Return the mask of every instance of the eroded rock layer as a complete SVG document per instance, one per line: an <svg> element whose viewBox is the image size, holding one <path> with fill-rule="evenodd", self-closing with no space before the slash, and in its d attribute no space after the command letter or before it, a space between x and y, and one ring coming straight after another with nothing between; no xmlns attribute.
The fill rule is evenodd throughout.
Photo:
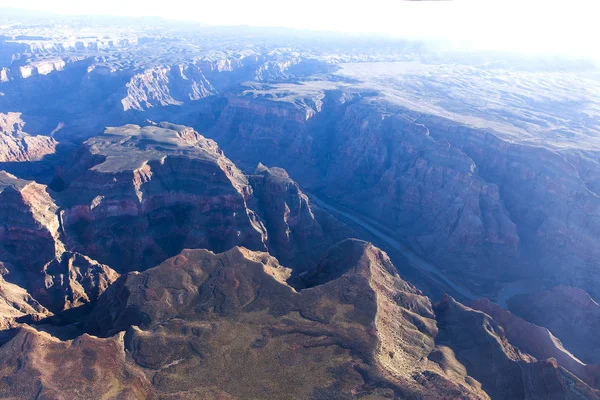
<svg viewBox="0 0 600 400"><path fill-rule="evenodd" d="M47 136L35 135L29 135L23 131L25 123L21 118L21 113L10 112L8 113L0 113L0 162L13 162L34 161L42 158L46 155L54 153L57 143L53 138Z"/></svg>
<svg viewBox="0 0 600 400"><path fill-rule="evenodd" d="M205 139L190 128L168 124L142 127L133 125L116 128L108 128L104 134L88 140L82 149L83 161L66 173L67 187L61 194L64 204L61 216L68 248L90 256L113 267L119 271L144 270L186 248L210 248L218 251L241 245L256 249L265 249L266 231L253 210L248 205L252 195L252 189L243 173L226 158L213 141Z"/></svg>
<svg viewBox="0 0 600 400"><path fill-rule="evenodd" d="M19 285L38 301L53 312L58 312L95 300L118 275L108 266L99 264L88 257L76 253L66 252L62 240L63 234L58 215L58 207L50 196L46 186L17 178L13 175L0 170L0 262L4 263L3 272L9 282Z"/></svg>

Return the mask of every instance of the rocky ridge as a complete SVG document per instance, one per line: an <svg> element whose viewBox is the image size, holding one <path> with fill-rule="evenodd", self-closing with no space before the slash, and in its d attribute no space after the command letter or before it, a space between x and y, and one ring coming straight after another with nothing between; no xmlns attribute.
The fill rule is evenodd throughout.
<svg viewBox="0 0 600 400"><path fill-rule="evenodd" d="M124 274L101 295L92 312L83 321L83 329L96 336L84 334L74 339L62 340L25 325L18 327L1 348L0 394L20 393L19 398L31 398L31 390L60 398L84 395L88 398L118 397L233 398L355 398L476 399L499 398L599 398L599 393L554 359L540 360L513 344L514 332L505 318L498 323L488 314L465 306L448 297L435 305L413 286L401 279L386 254L369 243L348 239L333 246L318 266L303 276L305 289L295 290L287 282L292 272L266 253L235 247L220 255L206 250L185 250L148 271ZM18 358L22 368L12 370ZM109 368L108 374L97 371Z"/></svg>

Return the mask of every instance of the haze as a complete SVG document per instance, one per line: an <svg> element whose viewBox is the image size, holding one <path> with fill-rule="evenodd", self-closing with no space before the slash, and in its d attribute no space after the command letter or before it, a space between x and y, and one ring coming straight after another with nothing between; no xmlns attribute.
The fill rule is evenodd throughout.
<svg viewBox="0 0 600 400"><path fill-rule="evenodd" d="M18 4L13 1L0 0L0 7L18 7L32 10L74 15L85 14L96 14L122 16L158 16L170 19L191 20L210 25L239 25L284 27L300 29L379 34L398 37L451 41L453 46L478 50L495 50L525 53L559 54L600 59L600 51L592 42L600 33L594 19L600 8L596 2L579 0L567 2L532 0L526 2L512 1L489 1L459 0L447 2L405 2L394 0L349 1L333 0L329 1L309 0L295 3L272 0L212 2L199 2L194 4L181 0L167 2L146 0L87 2L72 0L60 0L50 3L40 0Z"/></svg>

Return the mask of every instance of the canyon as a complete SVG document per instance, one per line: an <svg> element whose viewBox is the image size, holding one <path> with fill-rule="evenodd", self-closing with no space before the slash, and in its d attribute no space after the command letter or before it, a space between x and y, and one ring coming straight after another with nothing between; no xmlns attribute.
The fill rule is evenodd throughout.
<svg viewBox="0 0 600 400"><path fill-rule="evenodd" d="M204 27L140 18L126 23L90 17L85 26L73 21L14 21L0 26L0 398L182 398L231 399L259 398L560 399L600 399L600 363L596 334L600 325L600 184L600 76L597 65L556 60L522 60L499 54L468 55L401 40L349 39L332 33L318 39L295 31Z"/></svg>

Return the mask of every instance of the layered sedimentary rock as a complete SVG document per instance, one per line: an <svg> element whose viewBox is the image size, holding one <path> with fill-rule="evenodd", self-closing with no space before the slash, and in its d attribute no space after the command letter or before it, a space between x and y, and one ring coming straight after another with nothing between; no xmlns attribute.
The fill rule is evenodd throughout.
<svg viewBox="0 0 600 400"><path fill-rule="evenodd" d="M429 126L433 136L447 140L466 154L475 162L483 179L498 186L498 194L516 227L521 241L521 262L524 270L532 276L543 275L557 282L580 287L597 297L600 278L597 273L596 261L600 255L600 246L597 239L600 232L600 198L594 190L597 173L592 165L598 153L592 151L581 151L575 148L556 149L510 142L484 130L453 126L450 122L430 117L422 121Z"/></svg>
<svg viewBox="0 0 600 400"><path fill-rule="evenodd" d="M220 252L240 244L256 250L268 250L281 259L282 264L300 271L314 266L331 244L350 235L349 230L326 213L311 205L307 197L282 169L260 167L255 174L245 175L226 157L214 141L206 139L191 128L165 123L143 127L132 125L107 129L104 134L88 140L75 156L73 166L60 177L60 186L67 187L58 195L62 207L60 214L67 248L89 256L122 272L149 268L186 248L205 248Z"/></svg>
<svg viewBox="0 0 600 400"><path fill-rule="evenodd" d="M129 125L118 128L108 128L104 134L88 140L81 151L80 163L64 175L68 186L61 194L64 204L61 217L66 236L67 248L89 256L114 268L119 272L146 269L179 252L184 248L210 248L218 252L240 244L253 249L265 249L266 232L257 215L247 204L252 198L252 189L243 173L226 158L214 142L206 139L190 128L168 124L144 127Z"/></svg>
<svg viewBox="0 0 600 400"><path fill-rule="evenodd" d="M295 117L290 110L300 113L305 109L302 100L320 87L327 88L328 82L284 84L244 91L245 96L230 99L210 134L240 166L261 162L283 167L306 189L317 190L342 206L369 217L395 231L397 237L410 245L412 249L454 277L459 277L472 291L492 297L505 282L542 275L551 280L581 287L597 298L600 279L595 263L600 255L597 238L600 205L597 194L597 152L591 149L580 150L572 146L554 148L513 140L487 129L470 127L465 123L402 107L381 95L375 99L369 91L326 90L319 107L310 107L316 113L307 120Z"/></svg>
<svg viewBox="0 0 600 400"><path fill-rule="evenodd" d="M121 101L124 111L132 109L142 111L151 107L183 104L183 102L197 100L215 94L215 90L197 65L193 64L177 65L166 67L159 67L148 69L133 76L126 85L127 95Z"/></svg>
<svg viewBox="0 0 600 400"><path fill-rule="evenodd" d="M6 114L0 112L0 162L31 161L39 160L46 155L54 153L57 143L53 138L46 136L36 136L27 134L23 131L25 123L21 118L21 113L10 112Z"/></svg>
<svg viewBox="0 0 600 400"><path fill-rule="evenodd" d="M95 300L118 275L106 265L102 265L80 254L65 252L61 237L62 230L58 216L58 207L48 193L46 186L30 181L22 180L0 170L0 262L4 262L6 279L26 289L31 296L53 312L57 312Z"/></svg>
<svg viewBox="0 0 600 400"><path fill-rule="evenodd" d="M269 95L259 96L251 91L245 92L245 96L229 96L226 104L210 134L227 152L228 156L238 164L247 165L255 165L261 162L271 165L277 165L285 168L297 179L311 172L319 162L312 157L313 138L310 133L310 128L307 122L313 120L322 105L323 92L319 89L308 98L292 93L290 97L278 100L268 99ZM296 172L301 169L299 163L304 167L302 175Z"/></svg>
<svg viewBox="0 0 600 400"><path fill-rule="evenodd" d="M41 271L44 265L52 260L64 250L59 238L59 220L57 216L58 208L44 186L31 181L19 179L13 175L0 170L0 260L12 264L15 268L9 272L8 278L20 282L27 280L29 276L34 276Z"/></svg>
<svg viewBox="0 0 600 400"><path fill-rule="evenodd" d="M511 312L532 323L549 329L554 335L558 337L567 349L583 362L593 364L600 364L600 339L597 334L600 328L600 306L584 291L580 289L562 285L549 290L536 293L516 295L507 301Z"/></svg>
<svg viewBox="0 0 600 400"><path fill-rule="evenodd" d="M498 269L502 268L502 278L509 278L516 271L510 269L517 259L520 242L517 228L503 203L497 186L479 177L477 165L469 157L446 141L432 138L427 127L403 115L385 115L362 103L357 103L346 108L343 117L338 124L330 146L335 152L327 174L325 193L394 229L398 235L408 241L417 252L432 260L450 273L462 274L462 278L473 281L467 283L477 287L484 282L489 285L500 276Z"/></svg>
<svg viewBox="0 0 600 400"><path fill-rule="evenodd" d="M19 325L17 321L19 318L26 317L33 321L42 319L52 314L29 294L26 290L19 286L11 283L4 280L3 276L11 268L0 261L0 332Z"/></svg>
<svg viewBox="0 0 600 400"><path fill-rule="evenodd" d="M417 122L415 117L385 110L385 105L369 102L370 93L330 91L322 101L319 114L307 121L299 121L295 118L271 117L265 110L278 107L283 110L291 107L301 111L288 93L288 101L262 99L245 107L231 100L211 133L233 158L243 163L261 158L266 162L283 166L304 186L317 189L335 201L390 228L416 251L434 262L449 273L459 274L466 284L482 291L490 290L498 281L498 277L509 280L519 273L518 262L521 241L518 230L503 202L497 185L487 181L480 176L477 164L466 154L446 141L433 138L426 126ZM296 87L299 94L307 89ZM261 103L270 103L266 108Z"/></svg>
<svg viewBox="0 0 600 400"><path fill-rule="evenodd" d="M18 72L18 77L24 79L28 78L35 75L46 75L52 72L58 71L62 71L66 65L65 61L59 58L60 59L49 59L41 61L31 63L27 65L19 67Z"/></svg>

